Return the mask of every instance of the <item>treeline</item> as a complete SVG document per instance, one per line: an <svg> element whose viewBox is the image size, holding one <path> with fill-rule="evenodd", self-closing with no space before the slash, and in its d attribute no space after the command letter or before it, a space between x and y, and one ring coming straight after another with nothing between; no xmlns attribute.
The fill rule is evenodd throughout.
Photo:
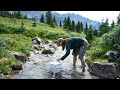
<svg viewBox="0 0 120 90"><path fill-rule="evenodd" d="M86 34L86 38L90 40L93 40L93 37L97 35L97 30L93 30L91 25L88 25L86 22L85 26L82 22L78 21L77 24L75 21L71 20L69 16L64 18L63 25L60 19L59 25L57 25L56 19L54 15L53 17L51 11L47 11L45 15L43 13L40 18L40 22L45 23L49 25L54 28L57 26L61 27L62 29L63 27L63 31L64 30L80 33L85 33ZM35 18L32 19L35 20Z"/></svg>
<svg viewBox="0 0 120 90"><path fill-rule="evenodd" d="M99 36L103 36L102 35L111 31L117 26L120 24L120 13L117 18L116 16L117 20L116 24L113 20L110 26L108 22L109 21L108 18L104 21L102 19L102 22L100 26L98 32L99 30Z"/></svg>
<svg viewBox="0 0 120 90"><path fill-rule="evenodd" d="M58 26L57 24L56 21L55 16L52 16L51 11L47 11L46 14L46 18L42 13L40 20L40 22L45 23L51 26L52 27L60 26L59 27L63 28L63 30L72 31L80 33L82 32L86 34L86 39L87 37L88 41L92 41L95 37L100 37L104 34L109 32L120 23L120 13L117 18L116 16L117 20L117 23L115 23L114 20L110 26L108 22L109 21L108 18L104 21L103 19L102 22L98 30L92 28L92 25L88 25L88 23L85 24L85 26L82 22L78 21L76 24L75 21L71 20L69 16L64 18L63 25L62 24L61 19Z"/></svg>
<svg viewBox="0 0 120 90"><path fill-rule="evenodd" d="M23 19L28 19L27 15L25 15L25 16L20 13L20 11L16 11L12 12L8 11L0 11L0 16L12 18Z"/></svg>

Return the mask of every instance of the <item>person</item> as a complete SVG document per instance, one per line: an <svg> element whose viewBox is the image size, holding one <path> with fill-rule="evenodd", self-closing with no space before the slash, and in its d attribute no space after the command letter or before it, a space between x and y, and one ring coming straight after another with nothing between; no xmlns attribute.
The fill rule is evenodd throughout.
<svg viewBox="0 0 120 90"><path fill-rule="evenodd" d="M79 54L79 58L81 61L82 67L82 71L85 72L85 66L86 68L85 59L84 57L86 56L84 56L87 48L88 48L90 44L88 42L85 38L77 37L71 37L69 38L64 38L66 39L60 38L57 40L57 46L62 46L62 50L64 50L66 46L66 51L65 55L60 58L57 59L57 61L62 61L70 54L70 50L73 49L72 56L73 54L73 66L77 65L76 64L76 62L78 54Z"/></svg>

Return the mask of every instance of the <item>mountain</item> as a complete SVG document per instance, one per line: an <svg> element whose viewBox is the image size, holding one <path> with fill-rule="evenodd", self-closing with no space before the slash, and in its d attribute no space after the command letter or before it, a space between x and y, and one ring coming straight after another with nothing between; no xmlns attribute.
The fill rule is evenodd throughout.
<svg viewBox="0 0 120 90"><path fill-rule="evenodd" d="M61 19L61 21L63 25L64 18L70 16L70 19L75 21L77 23L79 21L83 23L85 27L86 21L90 26L91 24L93 29L98 29L101 23L97 21L95 21L80 15L72 13L62 14L60 14L56 12L52 11L52 15L55 16L55 17L58 25ZM47 11L21 11L21 12L23 15L27 15L29 19L30 18L35 17L37 21L39 21L42 14L43 13L45 15Z"/></svg>

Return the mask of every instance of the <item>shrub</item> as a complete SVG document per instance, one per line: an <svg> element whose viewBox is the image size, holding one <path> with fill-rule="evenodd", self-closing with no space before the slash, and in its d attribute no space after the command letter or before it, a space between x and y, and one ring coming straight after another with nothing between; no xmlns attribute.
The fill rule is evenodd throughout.
<svg viewBox="0 0 120 90"><path fill-rule="evenodd" d="M26 36L26 37L30 37L33 38L37 36L38 36L38 31L33 29L29 30L28 29L22 34Z"/></svg>

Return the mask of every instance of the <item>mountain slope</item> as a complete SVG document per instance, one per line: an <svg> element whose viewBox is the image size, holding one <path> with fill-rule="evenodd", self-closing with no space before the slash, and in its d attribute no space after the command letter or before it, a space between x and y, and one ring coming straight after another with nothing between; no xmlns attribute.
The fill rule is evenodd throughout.
<svg viewBox="0 0 120 90"><path fill-rule="evenodd" d="M52 15L55 16L56 20L57 20L57 24L59 24L60 20L62 21L62 25L63 23L64 18L70 16L70 19L75 21L77 24L78 21L83 22L84 26L86 23L87 22L90 26L91 24L93 29L98 29L100 25L100 22L92 20L89 19L77 14L71 13L64 14L60 14L56 12L53 12L52 10ZM22 11L20 12L24 15L27 15L29 19L30 18L34 17L37 19L35 20L40 20L40 18L43 12L44 16L45 15L47 11Z"/></svg>

